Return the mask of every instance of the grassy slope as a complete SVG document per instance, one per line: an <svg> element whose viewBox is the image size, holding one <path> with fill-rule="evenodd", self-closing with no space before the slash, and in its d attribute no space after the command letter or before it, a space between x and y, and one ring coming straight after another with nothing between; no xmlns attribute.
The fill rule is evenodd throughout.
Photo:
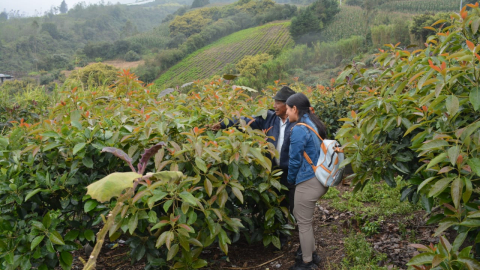
<svg viewBox="0 0 480 270"><path fill-rule="evenodd" d="M234 64L241 60L245 55L255 55L259 53L267 52L275 43L283 48L288 43L292 41L289 34L289 22L276 22L253 28L246 29L227 36L193 53L171 68L157 79L156 84L162 85L171 81L177 81L186 82L194 80L207 78L213 75L228 64Z"/></svg>

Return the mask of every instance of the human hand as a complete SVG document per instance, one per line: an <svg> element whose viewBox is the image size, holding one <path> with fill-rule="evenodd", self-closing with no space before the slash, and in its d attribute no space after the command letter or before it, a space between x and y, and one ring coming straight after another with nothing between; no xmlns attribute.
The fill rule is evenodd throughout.
<svg viewBox="0 0 480 270"><path fill-rule="evenodd" d="M221 129L221 123L215 123L217 124L212 124L210 128L212 131L217 131Z"/></svg>

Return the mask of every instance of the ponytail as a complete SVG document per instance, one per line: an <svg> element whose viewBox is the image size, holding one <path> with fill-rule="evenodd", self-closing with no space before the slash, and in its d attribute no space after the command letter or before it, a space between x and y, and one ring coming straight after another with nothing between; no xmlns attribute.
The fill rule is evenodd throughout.
<svg viewBox="0 0 480 270"><path fill-rule="evenodd" d="M287 105L292 108L293 108L295 105L298 111L299 121L301 121L302 115L307 114L312 122L314 123L320 136L325 140L327 134L325 125L318 117L314 112L313 108L312 108L308 99L303 93L296 93L288 98L286 102Z"/></svg>

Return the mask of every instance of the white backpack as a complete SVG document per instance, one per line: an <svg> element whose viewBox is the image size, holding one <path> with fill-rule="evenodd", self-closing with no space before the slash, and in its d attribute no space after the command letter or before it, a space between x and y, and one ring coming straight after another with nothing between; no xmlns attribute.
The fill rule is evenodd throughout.
<svg viewBox="0 0 480 270"><path fill-rule="evenodd" d="M340 145L336 140L323 140L319 134L310 126L304 123L299 123L296 125L302 125L307 127L317 135L321 142L321 147L318 161L316 167L310 158L305 151L303 154L308 163L311 165L315 173L316 178L318 179L323 186L327 187L336 186L342 181L344 169L346 167L338 168L344 159L344 155L343 150Z"/></svg>

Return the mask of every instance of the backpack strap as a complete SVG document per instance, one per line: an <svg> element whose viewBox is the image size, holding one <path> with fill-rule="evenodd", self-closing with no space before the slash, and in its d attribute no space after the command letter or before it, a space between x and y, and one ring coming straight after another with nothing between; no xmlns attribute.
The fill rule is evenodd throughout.
<svg viewBox="0 0 480 270"><path fill-rule="evenodd" d="M322 150L325 154L327 153L327 149L325 145L323 144L323 140L321 136L309 125L304 123L298 123L295 125L300 125L305 126L315 133L320 140L321 141L320 144ZM315 166L310 158L306 152L305 150L303 154L303 155L308 163L310 164L314 172L316 171L317 167L318 166ZM328 171L330 170L326 169L323 165L319 165L323 168Z"/></svg>
<svg viewBox="0 0 480 270"><path fill-rule="evenodd" d="M304 123L298 123L295 125L300 125L305 126L315 133L320 140L320 145L322 150L325 154L327 153L327 149L326 147L323 143L323 138L318 134L316 130L309 125Z"/></svg>

